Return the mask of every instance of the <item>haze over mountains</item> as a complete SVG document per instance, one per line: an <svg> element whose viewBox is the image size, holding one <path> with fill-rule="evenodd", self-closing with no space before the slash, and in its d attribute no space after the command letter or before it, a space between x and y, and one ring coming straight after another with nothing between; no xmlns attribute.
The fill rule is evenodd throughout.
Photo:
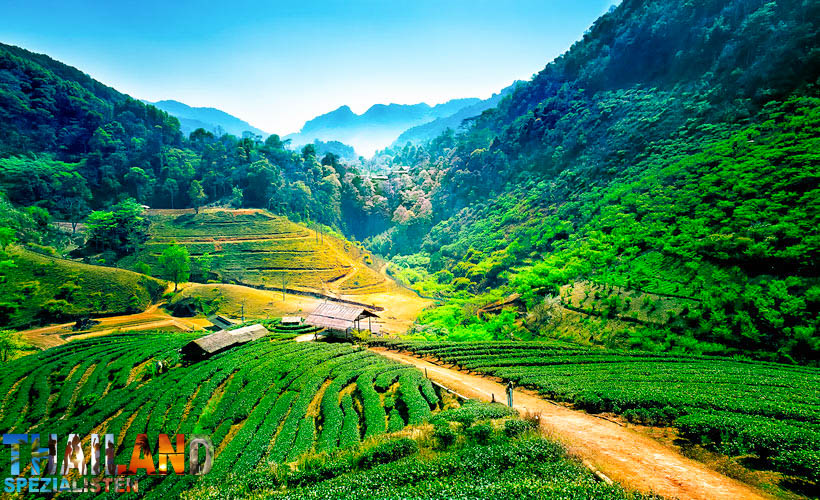
<svg viewBox="0 0 820 500"><path fill-rule="evenodd" d="M180 129L186 136L196 129L202 128L218 136L227 133L240 137L247 131L267 138L269 134L243 120L221 110L209 107L193 107L175 100L164 100L155 102L143 101L160 109L179 119L180 123Z"/></svg>
<svg viewBox="0 0 820 500"><path fill-rule="evenodd" d="M494 104L484 104L497 101L495 95L489 99L467 98L455 99L433 106L423 103L409 105L399 104L376 104L360 115L355 113L346 105L328 113L319 116L305 123L300 132L286 136L295 147L310 143L317 139L323 141L339 141L354 147L358 154L368 157L380 149L390 146L404 133L417 126L438 123L429 130L441 130L437 133L429 132L436 136L455 120L460 124L461 120L453 117L464 115L466 110L474 110L476 115ZM420 132L409 135L407 140L419 140L424 135Z"/></svg>
<svg viewBox="0 0 820 500"><path fill-rule="evenodd" d="M449 128L457 131L462 127L464 120L480 115L483 111L494 107L515 89L517 82L486 99L470 98L453 99L444 103L431 106L425 103L407 105L399 104L376 104L360 115L355 113L346 105L307 121L299 132L287 135L282 139L291 139L291 148L298 149L307 144L324 143L340 143L355 148L355 154L343 155L353 159L357 155L371 156L378 150L394 145L401 146L408 142L418 144L433 139ZM219 136L225 133L240 137L247 132L266 138L270 133L262 130L237 117L218 109L209 107L193 107L175 100L163 100L155 102L143 100L146 104L151 104L177 118L180 122L180 130L186 136L200 127Z"/></svg>

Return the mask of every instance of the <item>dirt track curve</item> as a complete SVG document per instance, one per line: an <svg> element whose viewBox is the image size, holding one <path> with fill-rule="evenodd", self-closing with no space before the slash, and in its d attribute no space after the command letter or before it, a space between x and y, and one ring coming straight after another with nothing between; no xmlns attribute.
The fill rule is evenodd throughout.
<svg viewBox="0 0 820 500"><path fill-rule="evenodd" d="M514 407L522 411L540 413L542 428L564 444L570 452L578 456L626 488L655 493L669 498L690 499L760 499L766 497L749 486L722 475L700 463L682 456L676 451L648 437L610 421L564 407L517 389L514 393ZM496 401L505 401L505 387L501 384L480 376L449 369L411 355L379 348L370 348L375 352L392 359L413 365L427 372L429 378L467 397L490 401L494 394Z"/></svg>

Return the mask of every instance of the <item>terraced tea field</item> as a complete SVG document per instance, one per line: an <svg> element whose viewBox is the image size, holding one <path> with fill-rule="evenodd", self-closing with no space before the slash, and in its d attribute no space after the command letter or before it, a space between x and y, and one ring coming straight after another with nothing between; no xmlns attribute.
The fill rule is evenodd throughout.
<svg viewBox="0 0 820 500"><path fill-rule="evenodd" d="M684 437L730 455L754 455L769 468L810 481L820 481L820 370L806 367L701 356L689 356L658 353L622 352L586 348L561 343L499 342L449 343L405 342L373 342L397 350L404 350L467 370L497 377L534 389L546 398L567 402L593 413L608 412L619 414L632 421L652 425L674 425Z"/></svg>
<svg viewBox="0 0 820 500"><path fill-rule="evenodd" d="M223 479L227 473L245 474L264 462L288 462L311 450L331 450L355 445L365 438L424 421L441 402L435 390L418 370L346 344L298 343L277 339L282 335L273 335L218 354L207 360L186 367L178 363L178 349L194 338L196 334L140 333L118 334L73 342L6 364L0 378L0 391L5 395L0 406L0 426L8 432L56 433L64 440L70 431L86 437L92 433L115 432L118 440L117 463L128 463L134 438L144 432L154 444L158 433L202 433L211 436L216 450L213 470L206 478ZM156 498L174 497L194 484L195 476L141 477L140 486ZM160 359L171 369L158 374L155 366ZM9 454L1 454L0 467L8 471Z"/></svg>
<svg viewBox="0 0 820 500"><path fill-rule="evenodd" d="M376 271L367 267L362 260L366 255L353 244L328 235L321 235L312 230L261 210L221 210L211 209L198 214L151 211L151 236L146 250L124 262L131 267L139 260L156 267L158 257L166 246L175 242L186 247L194 260L207 253L212 257L212 271L215 281L240 284L267 289L281 289L284 283L287 288L324 293L351 295L381 292L393 285Z"/></svg>

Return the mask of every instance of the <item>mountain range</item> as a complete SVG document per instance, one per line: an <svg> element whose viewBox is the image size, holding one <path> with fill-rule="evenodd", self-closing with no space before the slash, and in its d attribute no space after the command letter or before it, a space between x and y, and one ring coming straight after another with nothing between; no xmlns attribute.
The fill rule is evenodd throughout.
<svg viewBox="0 0 820 500"><path fill-rule="evenodd" d="M478 105L485 102L477 98L462 98L431 106L425 103L411 104L377 104L372 106L363 114L356 114L346 105L307 121L298 133L288 135L284 139L290 139L293 146L299 146L310 143L317 139L321 141L339 141L353 146L359 155L370 156L377 150L389 146L403 133L408 129L452 116L467 108Z"/></svg>
<svg viewBox="0 0 820 500"><path fill-rule="evenodd" d="M480 115L485 110L493 108L499 104L503 98L511 94L520 82L516 81L511 85L494 94L488 99L482 100L466 106L451 115L438 118L430 122L415 126L404 131L394 142L393 146L402 146L409 142L416 144L420 144L432 140L449 128L457 132L463 125L464 120Z"/></svg>
<svg viewBox="0 0 820 500"><path fill-rule="evenodd" d="M177 118L180 122L180 129L186 136L200 127L219 136L227 132L241 138L246 131L266 138L270 134L251 125L247 122L216 108L206 107L193 107L175 100L162 100L157 102L143 101L147 104L151 104Z"/></svg>

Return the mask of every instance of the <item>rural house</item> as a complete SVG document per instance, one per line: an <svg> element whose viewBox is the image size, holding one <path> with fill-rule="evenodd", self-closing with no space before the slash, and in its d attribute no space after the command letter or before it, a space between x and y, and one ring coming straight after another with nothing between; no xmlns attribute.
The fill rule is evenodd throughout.
<svg viewBox="0 0 820 500"><path fill-rule="evenodd" d="M207 358L235 346L240 345L261 338L269 333L265 327L259 324L256 324L230 331L222 330L197 339L189 343L182 347L181 351L183 358L189 361L196 361Z"/></svg>
<svg viewBox="0 0 820 500"><path fill-rule="evenodd" d="M379 318L377 314L369 309L362 306L345 304L333 302L323 302L306 318L305 323L314 326L327 329L330 333L341 333L348 335L352 329L361 330L378 331L378 325L373 322L373 318Z"/></svg>

